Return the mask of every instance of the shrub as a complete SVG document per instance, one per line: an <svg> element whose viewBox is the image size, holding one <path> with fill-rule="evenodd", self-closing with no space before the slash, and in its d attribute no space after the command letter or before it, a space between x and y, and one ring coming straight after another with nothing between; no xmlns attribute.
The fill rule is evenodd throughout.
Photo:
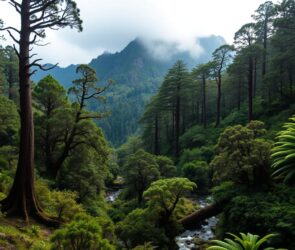
<svg viewBox="0 0 295 250"><path fill-rule="evenodd" d="M183 176L187 178L192 181L198 185L198 192L204 192L206 191L208 187L209 173L209 168L207 163L203 161L197 161L193 162L185 163L182 168Z"/></svg>
<svg viewBox="0 0 295 250"><path fill-rule="evenodd" d="M51 239L52 244L52 249L57 250L72 250L81 249L102 250L100 249L109 250L114 250L115 248L108 239L103 239L103 230L99 223L99 222L96 218L83 214L84 215L79 215L75 217L74 221L68 224L64 227L55 231Z"/></svg>

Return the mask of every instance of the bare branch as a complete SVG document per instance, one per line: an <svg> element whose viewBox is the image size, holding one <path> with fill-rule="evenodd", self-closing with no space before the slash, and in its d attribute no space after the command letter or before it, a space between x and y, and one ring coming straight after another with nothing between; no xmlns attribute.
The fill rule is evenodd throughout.
<svg viewBox="0 0 295 250"><path fill-rule="evenodd" d="M18 13L21 13L21 8L20 3L19 5L16 1L12 0L8 3L13 6Z"/></svg>
<svg viewBox="0 0 295 250"><path fill-rule="evenodd" d="M12 39L13 39L13 41L19 44L19 40L17 40L14 36L14 34L13 36L10 30L7 30L7 31Z"/></svg>
<svg viewBox="0 0 295 250"><path fill-rule="evenodd" d="M16 48L15 44L13 44L13 47L16 54L19 59L20 57L20 55L17 49Z"/></svg>
<svg viewBox="0 0 295 250"><path fill-rule="evenodd" d="M46 67L47 64L43 65L36 63L32 63L31 62L30 67L34 67L34 66L39 68L40 69L44 71L48 71L54 68L58 65L58 63L54 65L47 68ZM38 59L34 61L39 61L43 59Z"/></svg>

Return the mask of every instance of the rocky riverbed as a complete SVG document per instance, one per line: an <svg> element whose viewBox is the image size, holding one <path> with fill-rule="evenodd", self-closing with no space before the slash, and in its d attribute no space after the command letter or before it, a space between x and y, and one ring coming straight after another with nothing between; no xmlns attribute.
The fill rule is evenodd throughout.
<svg viewBox="0 0 295 250"><path fill-rule="evenodd" d="M180 235L175 238L177 244L179 248L179 250L187 250L202 249L200 245L205 243L209 240L215 237L214 232L214 231L216 227L218 220L216 217L212 217L206 220L205 219L204 224L203 224L198 228L194 230L187 230ZM202 208L210 204L211 202L210 196L209 198L201 198L197 200L198 204Z"/></svg>

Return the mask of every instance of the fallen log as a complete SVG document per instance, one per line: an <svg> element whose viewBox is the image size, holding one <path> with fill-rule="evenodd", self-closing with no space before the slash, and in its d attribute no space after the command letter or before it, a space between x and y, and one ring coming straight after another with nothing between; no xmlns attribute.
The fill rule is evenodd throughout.
<svg viewBox="0 0 295 250"><path fill-rule="evenodd" d="M224 208L228 201L228 199L211 204L187 216L179 221L182 225L183 225L184 229L194 229L200 226L204 220L212 217L217 215L222 212Z"/></svg>

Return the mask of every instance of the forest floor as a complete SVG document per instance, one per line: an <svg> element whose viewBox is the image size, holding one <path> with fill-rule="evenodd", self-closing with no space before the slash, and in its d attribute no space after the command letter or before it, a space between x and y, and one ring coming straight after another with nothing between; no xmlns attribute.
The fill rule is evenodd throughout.
<svg viewBox="0 0 295 250"><path fill-rule="evenodd" d="M30 249L34 250L41 249L49 249L49 244L50 236L52 233L52 229L49 228L32 221L29 224L23 221L17 219L9 218L10 219L1 217L0 220L0 250L21 250Z"/></svg>

